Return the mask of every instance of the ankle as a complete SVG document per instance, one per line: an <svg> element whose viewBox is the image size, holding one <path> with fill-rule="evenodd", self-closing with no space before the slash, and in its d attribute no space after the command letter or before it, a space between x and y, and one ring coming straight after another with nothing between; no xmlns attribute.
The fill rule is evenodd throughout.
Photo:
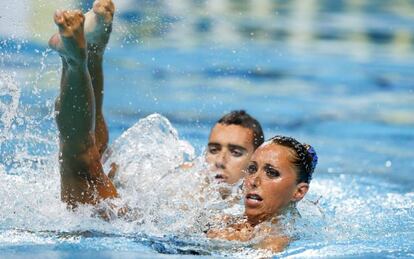
<svg viewBox="0 0 414 259"><path fill-rule="evenodd" d="M100 61L103 59L103 55L105 50L105 46L102 47L101 45L90 43L89 42L87 46L88 54L89 58L92 59L99 61Z"/></svg>

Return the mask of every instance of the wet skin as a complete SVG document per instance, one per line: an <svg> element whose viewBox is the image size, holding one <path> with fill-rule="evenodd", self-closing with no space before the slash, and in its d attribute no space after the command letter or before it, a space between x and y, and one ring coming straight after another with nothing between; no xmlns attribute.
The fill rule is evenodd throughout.
<svg viewBox="0 0 414 259"><path fill-rule="evenodd" d="M117 197L117 192L113 184L103 171L101 161L101 157L108 141L108 136L105 122L102 113L103 84L102 59L104 50L109 38L114 10L114 4L109 0L99 0L94 2L93 9L84 15L79 11L55 11L54 20L60 31L49 39L49 46L60 54L62 61L62 73L60 93L56 101L56 120L59 132L60 152L61 199L73 208L79 203L95 204L104 199Z"/></svg>
<svg viewBox="0 0 414 259"><path fill-rule="evenodd" d="M307 192L309 187L308 183L297 183L297 174L295 166L292 162L295 155L291 149L274 143L265 143L258 148L252 156L246 170L247 174L244 180L245 193L245 214L250 224L255 225L282 213L285 208L290 204L301 200Z"/></svg>
<svg viewBox="0 0 414 259"><path fill-rule="evenodd" d="M254 150L253 142L254 136L252 130L238 125L227 125L218 123L212 128L207 149L206 158L207 163L211 166L211 170L217 173L216 177L219 181L223 181L230 184L233 184L240 180L244 175L244 171Z"/></svg>
<svg viewBox="0 0 414 259"><path fill-rule="evenodd" d="M273 235L267 236L272 230L266 225L260 225L261 222L272 220L276 216L280 215L291 204L301 200L307 192L309 187L308 183L297 183L297 174L296 169L293 163L294 152L289 148L276 144L267 142L261 145L254 153L246 169L247 173L244 179L245 197L245 215L248 221L233 224L226 228L222 229L212 229L206 234L210 238L215 238L231 240L246 241L253 239L256 236L266 236L256 247L271 250L277 252L281 251L291 242L287 236Z"/></svg>

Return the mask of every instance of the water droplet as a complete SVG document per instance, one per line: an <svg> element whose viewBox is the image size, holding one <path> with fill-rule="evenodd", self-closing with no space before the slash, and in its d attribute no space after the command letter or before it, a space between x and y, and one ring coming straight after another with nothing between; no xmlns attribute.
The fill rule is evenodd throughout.
<svg viewBox="0 0 414 259"><path fill-rule="evenodd" d="M389 160L388 160L385 162L385 166L388 168L392 166L392 162Z"/></svg>

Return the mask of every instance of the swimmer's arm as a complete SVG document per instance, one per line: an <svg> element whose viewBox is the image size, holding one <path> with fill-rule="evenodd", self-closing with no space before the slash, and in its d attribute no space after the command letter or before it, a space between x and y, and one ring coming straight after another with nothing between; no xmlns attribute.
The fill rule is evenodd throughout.
<svg viewBox="0 0 414 259"><path fill-rule="evenodd" d="M288 237L284 236L269 236L256 245L255 248L261 249L265 249L270 250L274 252L280 252L284 250L287 246L289 244L290 240Z"/></svg>

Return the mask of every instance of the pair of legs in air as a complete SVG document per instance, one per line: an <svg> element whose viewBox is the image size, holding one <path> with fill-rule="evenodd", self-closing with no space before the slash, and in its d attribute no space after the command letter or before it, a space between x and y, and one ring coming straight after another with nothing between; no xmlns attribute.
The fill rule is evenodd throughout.
<svg viewBox="0 0 414 259"><path fill-rule="evenodd" d="M62 60L62 74L60 92L56 102L56 119L59 132L60 148L61 199L73 208L77 203L87 204L96 204L103 199L117 197L117 191L111 181L102 170L101 157L107 146L108 140L108 133L102 112L103 94L103 73L102 64L104 51L110 36L114 11L114 4L109 0L96 0L91 11L84 14L79 11L55 11L54 20L59 30L58 34L53 35L49 41L49 46L58 52Z"/></svg>
<svg viewBox="0 0 414 259"><path fill-rule="evenodd" d="M49 40L49 45L62 56L62 76L60 94L56 103L56 119L60 135L60 152L61 192L62 200L71 206L76 206L77 203L90 204L96 204L102 199L118 197L116 189L102 169L101 158L108 142L108 133L102 112L103 90L103 75L102 64L104 51L110 36L114 11L114 6L111 0L96 0L93 9L84 15L79 11L56 11L54 19L60 31ZM207 160L217 172L218 180L233 184L242 178L242 172L254 150L264 141L263 133L259 122L243 111L233 111L220 119L212 130L210 135L207 156Z"/></svg>

